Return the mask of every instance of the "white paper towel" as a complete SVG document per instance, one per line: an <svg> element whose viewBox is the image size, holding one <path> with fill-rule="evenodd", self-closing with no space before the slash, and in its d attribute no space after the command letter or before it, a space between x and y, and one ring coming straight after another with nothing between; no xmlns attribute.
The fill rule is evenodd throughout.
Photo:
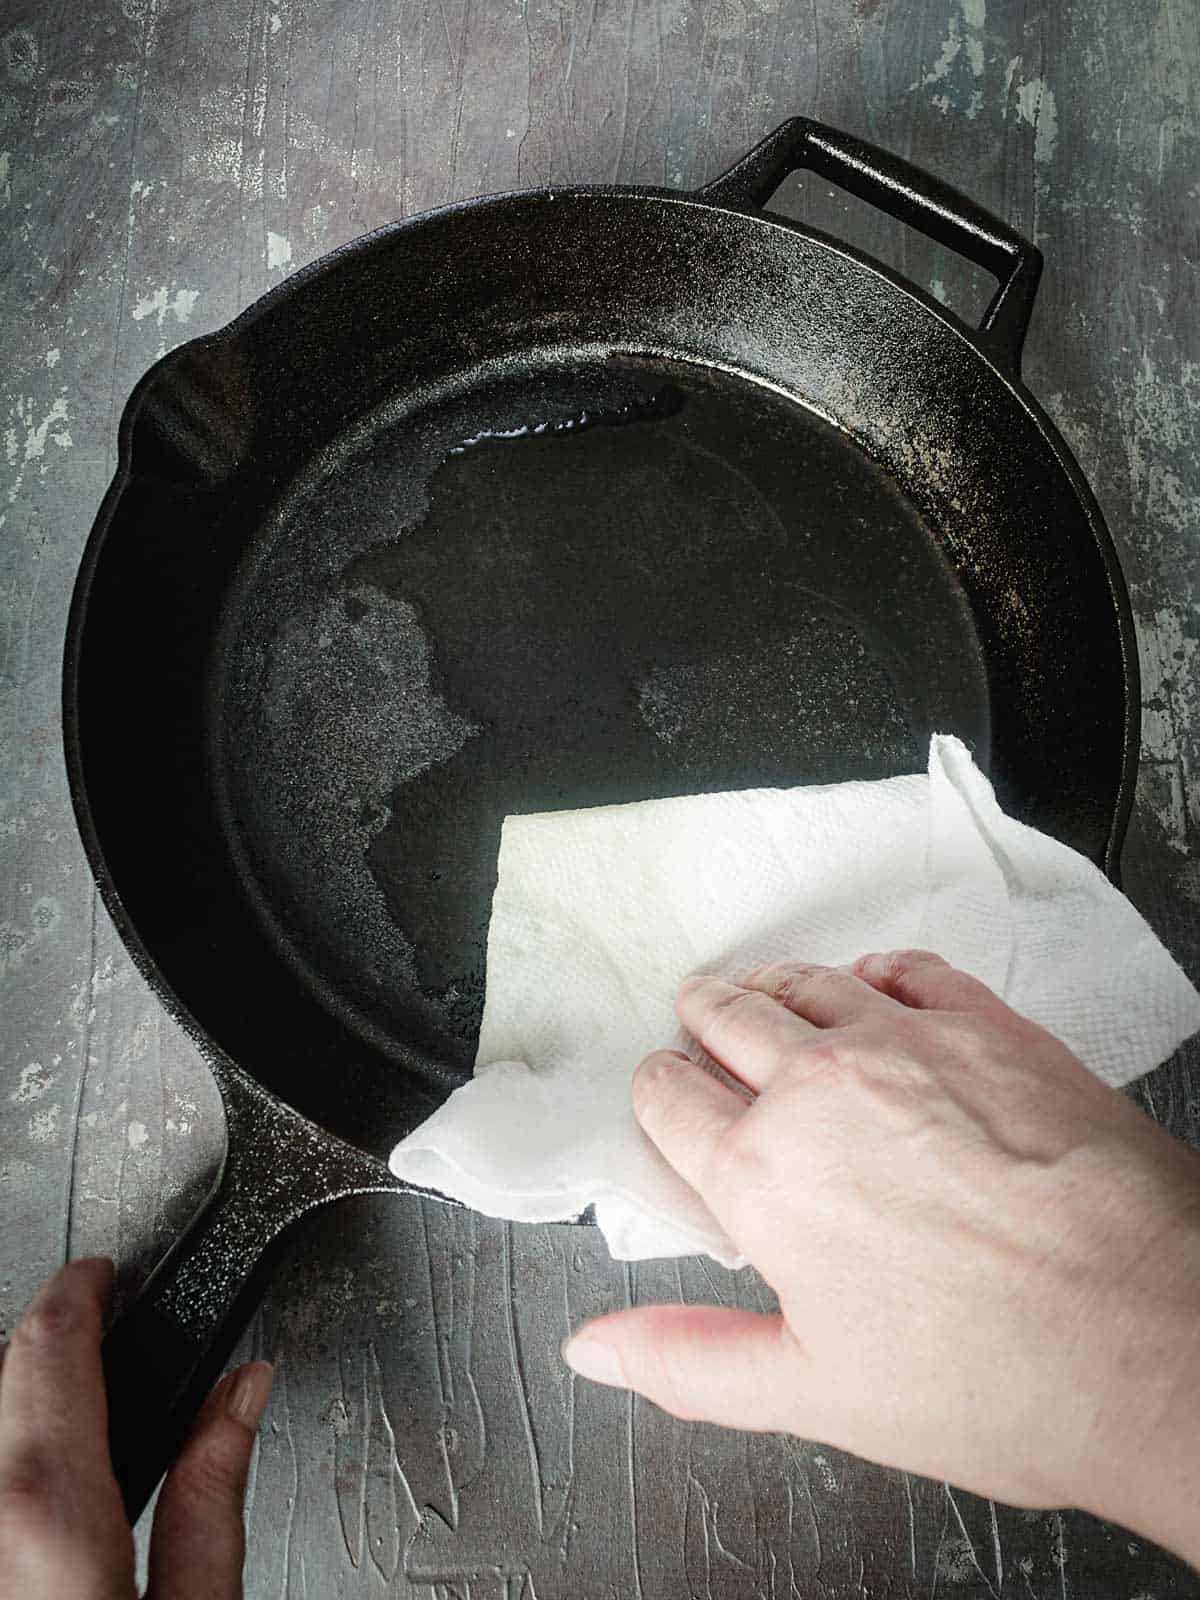
<svg viewBox="0 0 1200 1600"><path fill-rule="evenodd" d="M673 998L683 977L700 970L735 979L757 964L788 959L839 965L871 950L924 946L981 979L1019 1010L1051 1030L1106 1082L1118 1087L1158 1064L1200 1024L1200 997L1132 905L1082 855L1005 815L963 744L939 735L931 743L928 773L868 783L731 792L505 819L489 933L486 996L474 1079L394 1149L390 1165L396 1175L450 1195L487 1214L530 1222L573 1218L591 1204L613 1255L624 1260L702 1252L736 1265L736 1250L697 1195L672 1171L641 1132L631 1112L630 1079L637 1062L657 1046L689 1047L674 1017Z"/></svg>

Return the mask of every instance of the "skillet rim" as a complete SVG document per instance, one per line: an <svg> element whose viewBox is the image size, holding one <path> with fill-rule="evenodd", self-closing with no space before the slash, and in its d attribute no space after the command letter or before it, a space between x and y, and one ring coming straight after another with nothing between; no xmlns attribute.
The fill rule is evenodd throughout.
<svg viewBox="0 0 1200 1600"><path fill-rule="evenodd" d="M81 746L78 686L82 638L88 617L91 586L122 496L136 475L132 437L148 393L170 368L196 352L232 343L243 331L353 255L367 253L399 235L468 214L481 215L549 201L559 205L581 199L664 204L677 209L725 213L812 243L886 284L936 320L1009 392L1068 480L1086 520L1103 567L1116 621L1124 687L1121 767L1101 868L1119 888L1120 859L1132 811L1140 750L1140 666L1132 608L1116 545L1095 495L1061 433L1017 372L985 335L896 269L822 230L764 209L709 200L704 192L647 185L570 184L504 191L453 201L385 224L340 244L274 285L222 326L179 344L153 362L131 390L118 423L116 467L81 552L66 622L62 678L62 737L69 795L90 870L103 903L130 957L168 1013L188 1034L219 1081L229 1072L249 1080L294 1115L313 1121L269 1089L229 1054L171 986L124 904L93 819ZM339 1137L313 1122L327 1137Z"/></svg>

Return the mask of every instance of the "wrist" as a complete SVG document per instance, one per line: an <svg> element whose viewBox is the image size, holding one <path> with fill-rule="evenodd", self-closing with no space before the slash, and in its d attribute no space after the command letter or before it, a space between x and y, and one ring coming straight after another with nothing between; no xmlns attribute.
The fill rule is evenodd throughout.
<svg viewBox="0 0 1200 1600"><path fill-rule="evenodd" d="M1200 1569L1200 1222L1177 1221L1162 1249L1152 1252L1152 1267L1135 1272L1136 1284L1126 1282L1106 1340L1108 1356L1095 1369L1104 1375L1096 1393L1096 1447L1084 1474L1086 1491L1077 1502L1080 1507L1144 1535Z"/></svg>

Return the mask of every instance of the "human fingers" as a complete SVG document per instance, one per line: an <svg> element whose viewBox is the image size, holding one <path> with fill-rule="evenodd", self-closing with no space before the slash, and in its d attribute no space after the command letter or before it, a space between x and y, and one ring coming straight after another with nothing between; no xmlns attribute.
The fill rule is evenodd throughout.
<svg viewBox="0 0 1200 1600"><path fill-rule="evenodd" d="M0 1373L0 1460L29 1445L88 1464L106 1456L107 1406L99 1351L106 1303L113 1279L113 1263L106 1258L85 1258L68 1263L45 1282L13 1332Z"/></svg>
<svg viewBox="0 0 1200 1600"><path fill-rule="evenodd" d="M134 1595L133 1543L107 1452L107 1406L99 1351L105 1303L114 1273L110 1260L89 1258L70 1263L47 1281L13 1332L0 1373L0 1597L69 1593L76 1600L113 1600Z"/></svg>
<svg viewBox="0 0 1200 1600"><path fill-rule="evenodd" d="M207 1399L191 1435L167 1477L156 1508L150 1548L148 1600L240 1600L245 1549L243 1507L247 1475L256 1432L270 1394L273 1370L269 1362L255 1361L223 1377Z"/></svg>
<svg viewBox="0 0 1200 1600"><path fill-rule="evenodd" d="M737 985L714 977L702 976L687 979L681 986L676 999L676 1014L705 1050L731 1074L756 1091L764 1089L784 1061L815 1034L811 1024L776 1002L776 998L749 981Z"/></svg>
<svg viewBox="0 0 1200 1600"><path fill-rule="evenodd" d="M920 949L905 949L864 955L851 965L850 972L879 992L910 1008L985 1013L1004 1007L1004 1002L982 982L952 966L936 953Z"/></svg>
<svg viewBox="0 0 1200 1600"><path fill-rule="evenodd" d="M803 1354L780 1316L711 1307L660 1305L614 1313L586 1325L564 1346L564 1357L575 1372L600 1383L633 1390L680 1418L757 1431L797 1429L802 1412Z"/></svg>
<svg viewBox="0 0 1200 1600"><path fill-rule="evenodd" d="M742 980L745 987L762 992L791 1014L819 1029L842 1027L896 1010L896 1002L873 988L852 972L841 968L798 962L781 962L757 969Z"/></svg>
<svg viewBox="0 0 1200 1600"><path fill-rule="evenodd" d="M633 1105L639 1123L667 1160L693 1188L701 1189L719 1145L746 1110L747 1102L739 1093L679 1052L663 1050L652 1053L638 1067L633 1078Z"/></svg>

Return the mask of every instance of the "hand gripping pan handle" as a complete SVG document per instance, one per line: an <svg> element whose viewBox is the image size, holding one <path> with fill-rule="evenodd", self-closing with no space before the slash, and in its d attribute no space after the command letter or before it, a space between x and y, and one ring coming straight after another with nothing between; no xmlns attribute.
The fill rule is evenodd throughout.
<svg viewBox="0 0 1200 1600"><path fill-rule="evenodd" d="M264 1291L281 1249L297 1225L326 1203L351 1194L410 1188L391 1176L383 1164L333 1138L282 1104L227 1062L215 1071L224 1104L227 1140L221 1173L206 1203L134 1301L115 1319L102 1347L109 1411L109 1444L115 1474L130 1522L135 1522L185 1440L208 1391L221 1372Z"/></svg>

